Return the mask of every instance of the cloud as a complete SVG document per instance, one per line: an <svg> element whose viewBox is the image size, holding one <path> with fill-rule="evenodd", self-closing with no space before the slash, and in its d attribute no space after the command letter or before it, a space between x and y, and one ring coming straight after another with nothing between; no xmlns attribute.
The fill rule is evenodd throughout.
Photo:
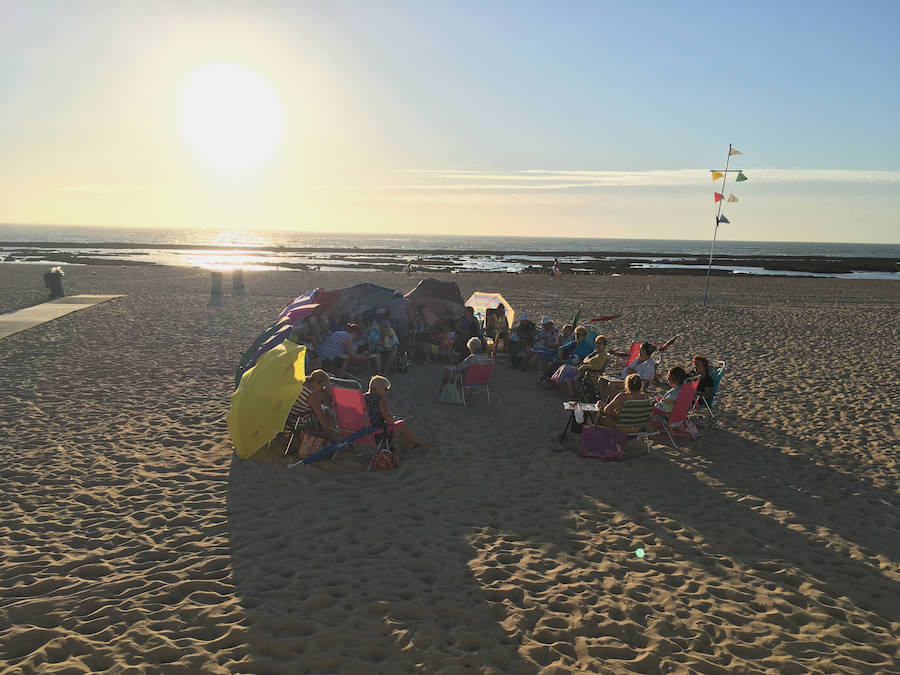
<svg viewBox="0 0 900 675"><path fill-rule="evenodd" d="M69 193L116 197L132 197L154 195L160 193L160 187L151 185L124 185L102 184L96 184L94 185L82 185L62 186L58 187L53 191L61 193Z"/></svg>
<svg viewBox="0 0 900 675"><path fill-rule="evenodd" d="M556 170L535 169L512 172L486 170L408 170L397 170L404 174L426 176L432 181L426 184L418 183L401 186L368 186L360 189L460 190L568 190L580 188L628 187L675 187L711 184L710 169L684 169L628 171ZM900 171L771 169L745 169L746 174L756 183L854 183L883 184L900 183Z"/></svg>

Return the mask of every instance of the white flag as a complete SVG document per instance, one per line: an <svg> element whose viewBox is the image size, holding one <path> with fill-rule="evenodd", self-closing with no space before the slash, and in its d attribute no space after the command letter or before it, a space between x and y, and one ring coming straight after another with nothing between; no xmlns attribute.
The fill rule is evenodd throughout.
<svg viewBox="0 0 900 675"><path fill-rule="evenodd" d="M742 152L737 150L733 148L730 148L729 152L729 156L738 155L744 154Z"/></svg>
<svg viewBox="0 0 900 675"><path fill-rule="evenodd" d="M737 202L740 200L734 195L732 194L731 193L727 199L727 202Z"/></svg>

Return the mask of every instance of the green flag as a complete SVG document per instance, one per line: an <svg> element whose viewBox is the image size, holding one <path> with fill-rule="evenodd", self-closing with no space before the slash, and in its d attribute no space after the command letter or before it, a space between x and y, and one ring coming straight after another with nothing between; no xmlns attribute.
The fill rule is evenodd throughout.
<svg viewBox="0 0 900 675"><path fill-rule="evenodd" d="M744 172L739 172L737 177L736 178L736 182L742 182L748 180L748 178L742 173Z"/></svg>

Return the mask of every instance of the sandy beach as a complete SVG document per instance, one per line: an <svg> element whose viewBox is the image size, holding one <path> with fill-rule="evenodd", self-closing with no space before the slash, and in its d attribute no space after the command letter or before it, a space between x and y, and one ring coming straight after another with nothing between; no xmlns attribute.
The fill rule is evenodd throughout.
<svg viewBox="0 0 900 675"><path fill-rule="evenodd" d="M438 403L434 395L442 366L417 364L392 378L391 405L435 445L403 454L398 471L366 474L351 457L290 470L275 451L244 461L233 455L225 424L239 356L294 296L319 286L330 289L367 281L407 291L417 280L390 273L247 272L245 295L209 305L210 273L185 267L82 267L66 269L66 292L127 295L0 340L0 673L404 673L409 672L600 673L879 673L900 671L900 499L898 495L900 294L897 282L826 279L714 278L708 308L702 308L703 278L679 276L565 277L501 274L452 274L465 297L474 290L499 291L520 311L568 322L582 305L582 317L623 313L604 328L614 346L682 335L663 357L663 365L686 365L695 353L727 361L717 427L674 450L657 437L650 455L633 443L619 464L579 458L575 436L561 454L551 451L564 422L560 395L536 387L537 374L496 367L492 407L480 400L468 409ZM0 264L0 313L43 300L42 266Z"/></svg>

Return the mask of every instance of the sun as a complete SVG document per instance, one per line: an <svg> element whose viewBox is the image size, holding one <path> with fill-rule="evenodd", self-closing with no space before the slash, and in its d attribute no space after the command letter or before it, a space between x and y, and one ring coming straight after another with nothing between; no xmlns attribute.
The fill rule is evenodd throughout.
<svg viewBox="0 0 900 675"><path fill-rule="evenodd" d="M284 131L284 113L279 96L267 80L251 69L228 63L206 64L189 73L182 84L177 100L177 117L179 131L194 154L207 165L219 171L236 172L251 170L264 165L280 147Z"/></svg>

